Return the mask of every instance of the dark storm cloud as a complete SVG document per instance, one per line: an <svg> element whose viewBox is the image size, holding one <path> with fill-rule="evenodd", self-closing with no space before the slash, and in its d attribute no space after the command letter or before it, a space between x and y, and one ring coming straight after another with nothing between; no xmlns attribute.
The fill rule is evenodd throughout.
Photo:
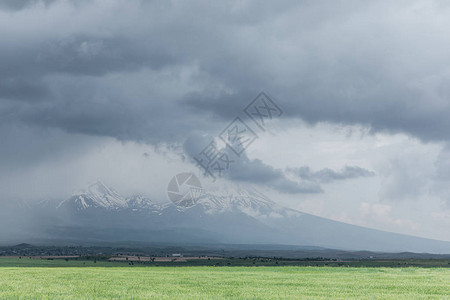
<svg viewBox="0 0 450 300"><path fill-rule="evenodd" d="M366 169L360 167L354 166L346 166L340 170L336 171L328 168L322 169L318 171L312 171L308 166L304 166L299 168L292 168L287 170L294 174L303 180L308 181L320 183L328 183L336 181L351 179L363 177L371 177L375 175L375 173Z"/></svg>
<svg viewBox="0 0 450 300"><path fill-rule="evenodd" d="M425 140L448 140L450 136L449 74L446 67L450 61L450 43L441 37L447 35L449 6L442 2L381 1L369 4L358 1L283 1L271 4L252 1L219 2L206 6L203 2L150 1L109 2L97 1L5 1L0 22L0 58L2 66L0 70L0 115L33 125L45 126L86 134L110 136L123 140L144 140L149 142L182 141L184 136L193 130L208 132L216 129L236 115L259 91L264 90L275 96L285 111L284 121L288 124L291 118L301 118L311 123L326 122L369 125L373 131L405 132Z"/></svg>
<svg viewBox="0 0 450 300"><path fill-rule="evenodd" d="M2 21L9 26L3 26L0 58L2 65L0 72L1 83L0 87L1 115L31 124L59 128L70 132L109 136L124 140L142 140L152 142L174 141L181 138L192 129L209 130L208 114L192 107L187 107L182 100L197 95L209 94L214 91L214 85L221 84L198 67L200 57L208 59L199 52L210 36L212 40L220 38L210 33L211 27L201 26L192 21L194 15L181 10L182 4L131 1L122 7L119 3L94 1L74 4L68 1L56 1L42 6L40 1L28 1L16 7L21 10L5 14ZM35 14L36 20L30 19L29 14Z"/></svg>
<svg viewBox="0 0 450 300"><path fill-rule="evenodd" d="M232 97L224 95L217 100L211 97L209 101L199 99L187 101L196 108L212 110L219 116L233 113L223 109L224 103L234 106L248 97L248 90L258 87L268 90L280 100L286 112L286 117L301 118L311 123L323 121L346 124L362 124L370 126L373 131L404 132L415 136L425 141L448 140L450 136L450 108L449 104L450 90L447 83L450 78L446 68L450 62L450 43L440 37L446 31L442 25L450 12L448 6L438 1L425 2L418 1L414 3L400 2L379 2L375 5L360 5L339 11L334 17L326 18L328 9L342 7L345 2L303 3L293 7L291 13L284 13L281 19L252 29L247 48L254 49L243 69L236 58L235 63L226 62L217 76L223 76L226 81L232 81L236 92ZM305 18L312 21L306 26L288 27L288 24L299 24ZM314 20L306 15L319 10L325 12ZM233 66L236 71L236 81L227 75ZM251 47L252 38L261 40L257 47ZM263 43L268 40L275 44Z"/></svg>

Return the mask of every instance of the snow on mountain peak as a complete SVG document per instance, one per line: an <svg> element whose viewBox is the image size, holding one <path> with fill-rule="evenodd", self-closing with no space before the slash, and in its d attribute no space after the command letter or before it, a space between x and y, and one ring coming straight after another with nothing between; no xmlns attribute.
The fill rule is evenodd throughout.
<svg viewBox="0 0 450 300"><path fill-rule="evenodd" d="M239 185L231 185L217 187L207 190L199 197L195 206L203 208L204 212L208 214L218 214L228 212L235 212L244 213L250 216L257 217L275 216L283 209L258 191L248 186L243 187ZM167 208L174 206L171 202L164 203L154 202L150 198L140 195L136 195L125 198L119 194L114 190L98 180L86 188L73 195L68 199L60 203L58 207L62 205L71 206L77 210L84 210L90 208L101 208L110 210L127 209L134 211L145 211L162 212ZM191 208L182 208L178 207L179 210L186 210Z"/></svg>
<svg viewBox="0 0 450 300"><path fill-rule="evenodd" d="M208 191L201 195L196 204L203 206L208 213L217 213L231 211L239 211L255 217L259 216L272 214L280 209L278 205L256 190L250 187L243 187L239 185L232 186L234 187L225 186Z"/></svg>
<svg viewBox="0 0 450 300"><path fill-rule="evenodd" d="M93 207L97 208L100 207L108 209L116 209L123 208L127 207L127 201L119 194L114 190L110 188L101 182L97 181L89 186L85 189L78 192L73 195L67 200L62 202L57 206L59 207L65 203L69 203L71 202L76 206L78 210Z"/></svg>
<svg viewBox="0 0 450 300"><path fill-rule="evenodd" d="M86 194L87 195L102 207L111 208L115 208L126 207L127 203L125 199L114 190L108 187L100 181L98 181L88 187Z"/></svg>
<svg viewBox="0 0 450 300"><path fill-rule="evenodd" d="M149 198L142 195L133 195L135 196L128 197L126 200L129 208L133 210L134 211L144 210L149 209L153 211L160 210L164 207L161 203L157 203L153 201Z"/></svg>

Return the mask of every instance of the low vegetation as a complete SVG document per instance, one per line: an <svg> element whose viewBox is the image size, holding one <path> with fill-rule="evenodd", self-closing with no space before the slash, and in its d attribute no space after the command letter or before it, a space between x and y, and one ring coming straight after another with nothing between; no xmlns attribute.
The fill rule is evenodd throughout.
<svg viewBox="0 0 450 300"><path fill-rule="evenodd" d="M46 298L51 299L84 298L117 299L176 298L251 298L264 299L287 298L312 298L371 299L375 298L386 299L414 299L419 298L442 299L450 295L450 268L429 268L407 267L388 268L348 267L274 266L247 267L237 266L230 267L196 266L174 267L175 263L170 266L148 267L144 264L135 263L131 265L126 262L112 262L101 260L48 259L10 258L0 258L0 299L21 298Z"/></svg>

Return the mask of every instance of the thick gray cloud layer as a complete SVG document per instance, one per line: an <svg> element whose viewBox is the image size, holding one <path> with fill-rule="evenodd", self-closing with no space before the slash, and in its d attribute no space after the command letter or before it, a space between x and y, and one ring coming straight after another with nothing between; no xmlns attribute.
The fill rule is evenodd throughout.
<svg viewBox="0 0 450 300"><path fill-rule="evenodd" d="M323 121L352 124L357 123L370 125L373 130L403 131L425 140L446 140L450 138L448 71L450 43L443 37L449 34L449 6L443 1L382 1L367 3L356 1L287 1L268 3L234 1L205 5L200 2L150 1L107 2L103 1L5 1L1 7L1 26L0 115L36 125L57 127L70 132L112 136L120 139L145 140L154 142L177 139L194 129L208 130L213 119L227 121L260 90L267 90L281 101L288 117L301 118L313 123Z"/></svg>

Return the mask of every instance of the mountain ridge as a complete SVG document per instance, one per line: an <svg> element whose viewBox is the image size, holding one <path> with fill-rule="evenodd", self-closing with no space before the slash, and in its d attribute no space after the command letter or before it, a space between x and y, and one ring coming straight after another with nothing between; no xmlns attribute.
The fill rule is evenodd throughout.
<svg viewBox="0 0 450 300"><path fill-rule="evenodd" d="M46 239L60 239L84 242L114 242L129 241L159 243L217 243L240 244L279 244L306 245L346 250L363 250L397 252L409 251L414 252L450 253L450 242L441 241L382 231L331 220L280 206L258 191L249 187L235 186L229 189L216 189L203 192L192 207L179 207L170 202L159 202L142 195L123 197L113 189L100 182L96 182L85 189L58 203L48 202L32 214L38 226L32 227L28 233ZM28 218L27 222L32 223L33 218Z"/></svg>

